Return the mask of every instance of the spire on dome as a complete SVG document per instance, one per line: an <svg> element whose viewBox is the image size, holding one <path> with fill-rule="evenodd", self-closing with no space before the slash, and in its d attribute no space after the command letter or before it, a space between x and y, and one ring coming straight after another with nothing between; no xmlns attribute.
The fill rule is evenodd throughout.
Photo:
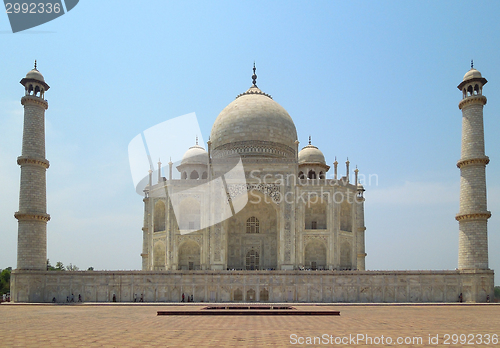
<svg viewBox="0 0 500 348"><path fill-rule="evenodd" d="M198 136L196 136L196 145L198 145Z"/></svg>
<svg viewBox="0 0 500 348"><path fill-rule="evenodd" d="M309 135L309 145L311 145L311 135Z"/></svg>
<svg viewBox="0 0 500 348"><path fill-rule="evenodd" d="M256 73L255 60L253 66L253 71L252 80L253 86L257 87L256 82L257 77Z"/></svg>
<svg viewBox="0 0 500 348"><path fill-rule="evenodd" d="M473 59L471 59L471 69L473 69Z"/></svg>
<svg viewBox="0 0 500 348"><path fill-rule="evenodd" d="M37 62L35 58L34 66L34 70L37 70Z"/></svg>

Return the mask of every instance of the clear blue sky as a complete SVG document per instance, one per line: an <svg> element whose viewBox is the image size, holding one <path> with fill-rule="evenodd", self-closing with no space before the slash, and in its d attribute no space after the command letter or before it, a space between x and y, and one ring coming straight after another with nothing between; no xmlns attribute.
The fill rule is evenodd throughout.
<svg viewBox="0 0 500 348"><path fill-rule="evenodd" d="M500 35L500 2L414 1L176 1L82 1L70 12L50 23L12 35L6 14L0 15L1 64L0 107L0 268L16 265L17 223L13 215L18 208L19 168L15 158L21 154L23 111L20 101L24 91L19 82L32 67L34 58L51 89L45 95L50 104L46 116L47 159L52 163L47 173L48 212L53 217L48 224L48 256L51 261L98 269L141 269L143 199L135 193L128 162L127 144L140 132L170 118L196 112L205 141L219 112L251 85L252 63L256 61L259 87L287 110L295 122L302 147L310 134L331 166L335 156L342 164L347 157L364 174L376 174L379 182L366 185L366 244L368 269L453 269L457 266L458 224L453 218L458 211L459 175L456 163L460 156L461 121L459 84L474 58L476 68L490 81L483 90L489 101L485 107L486 153L492 161L487 167L488 205L493 215L489 222L490 267L500 271L500 117Z"/></svg>

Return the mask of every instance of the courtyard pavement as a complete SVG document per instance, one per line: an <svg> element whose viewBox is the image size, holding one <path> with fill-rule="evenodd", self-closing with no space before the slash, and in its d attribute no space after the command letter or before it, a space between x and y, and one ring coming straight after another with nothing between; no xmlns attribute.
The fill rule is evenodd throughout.
<svg viewBox="0 0 500 348"><path fill-rule="evenodd" d="M380 305L336 304L316 306L309 304L291 304L301 310L323 310L328 309L340 311L340 316L222 316L157 316L158 310L199 310L208 304L175 304L141 303L125 304L121 303L93 304L17 304L5 303L0 306L0 347L285 347L304 346L308 347L355 346L447 347L452 346L477 347L500 346L500 306L496 304L470 304Z"/></svg>

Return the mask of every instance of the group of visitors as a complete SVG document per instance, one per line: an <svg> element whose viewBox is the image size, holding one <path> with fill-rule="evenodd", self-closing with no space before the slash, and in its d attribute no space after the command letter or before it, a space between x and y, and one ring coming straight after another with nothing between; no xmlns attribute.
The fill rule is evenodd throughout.
<svg viewBox="0 0 500 348"><path fill-rule="evenodd" d="M66 297L66 302L69 303L74 303L75 301L75 297L73 293L71 295ZM78 302L83 302L81 294L78 294ZM56 297L53 297L52 299L52 303L56 303L57 302Z"/></svg>
<svg viewBox="0 0 500 348"><path fill-rule="evenodd" d="M194 302L193 297L192 293L191 295L185 295L183 292L182 295L181 302Z"/></svg>
<svg viewBox="0 0 500 348"><path fill-rule="evenodd" d="M463 301L463 295L461 292L458 297L458 300L461 304ZM490 303L490 296L491 295L487 294L486 299L486 303Z"/></svg>

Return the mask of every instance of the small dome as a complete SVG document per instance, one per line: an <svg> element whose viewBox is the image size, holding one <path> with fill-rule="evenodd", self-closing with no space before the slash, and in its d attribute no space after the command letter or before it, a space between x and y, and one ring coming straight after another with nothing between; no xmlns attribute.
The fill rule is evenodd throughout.
<svg viewBox="0 0 500 348"><path fill-rule="evenodd" d="M184 155L181 161L181 165L188 164L199 164L208 165L208 154L206 150L202 147L198 145L196 145L189 148Z"/></svg>
<svg viewBox="0 0 500 348"><path fill-rule="evenodd" d="M27 73L26 78L27 79L34 79L43 82L45 82L43 75L36 69L33 69Z"/></svg>
<svg viewBox="0 0 500 348"><path fill-rule="evenodd" d="M309 144L300 151L298 155L298 160L299 164L312 163L320 163L326 165L326 162L323 154L316 146Z"/></svg>
<svg viewBox="0 0 500 348"><path fill-rule="evenodd" d="M482 77L481 73L477 70L473 68L472 68L464 75L463 80L464 81L469 80L475 78L482 78Z"/></svg>

